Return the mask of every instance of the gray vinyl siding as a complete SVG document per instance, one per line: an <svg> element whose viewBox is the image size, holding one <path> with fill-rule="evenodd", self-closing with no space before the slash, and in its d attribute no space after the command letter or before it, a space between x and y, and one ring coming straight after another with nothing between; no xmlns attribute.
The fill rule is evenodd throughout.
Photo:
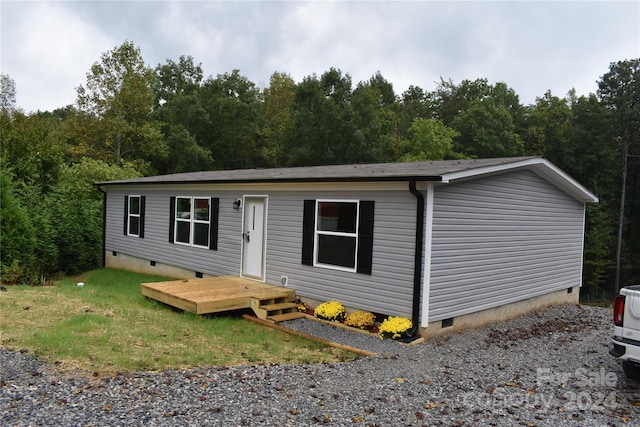
<svg viewBox="0 0 640 427"><path fill-rule="evenodd" d="M267 190L263 188L255 192L243 192L247 195L267 195L266 283L279 285L282 275L288 276L290 286L301 296L323 301L336 300L347 306L383 314L410 317L412 302L416 199L409 191L289 191ZM125 188L108 188L108 195L105 249L211 275L240 275L241 265L242 209L232 210L232 202L244 194L234 191L216 191L215 186L205 189L201 186L198 191L189 191L187 186L157 189L147 186L144 190L129 186ZM301 264L303 220L303 203L305 199L375 200L373 255L371 275L340 271ZM171 196L219 197L220 201L218 251L169 243L169 201ZM146 195L145 234L144 239L123 235L124 195Z"/></svg>
<svg viewBox="0 0 640 427"><path fill-rule="evenodd" d="M238 195L210 190L190 191L186 190L144 189L127 188L126 190L108 190L108 197L105 247L107 251L113 251L211 275L239 275L240 243L242 211L232 209L232 204ZM220 198L218 250L213 250L171 243L169 240L170 200L171 196L200 197L216 197ZM146 195L145 216L145 234L143 239L123 235L124 205L124 195Z"/></svg>
<svg viewBox="0 0 640 427"><path fill-rule="evenodd" d="M520 171L470 181L436 187L433 212L431 276L429 306L429 321L441 320L491 308L579 285L581 281L584 205L530 171Z"/></svg>
<svg viewBox="0 0 640 427"><path fill-rule="evenodd" d="M288 276L290 286L303 296L323 301L336 300L347 306L379 313L406 317L411 315L413 276L413 262L415 239L415 197L407 192L316 192L312 194L296 192L270 194L267 236L267 283L279 284L282 275ZM372 268L372 275L352 273L301 264L303 216L303 203L304 199L375 200L374 234Z"/></svg>

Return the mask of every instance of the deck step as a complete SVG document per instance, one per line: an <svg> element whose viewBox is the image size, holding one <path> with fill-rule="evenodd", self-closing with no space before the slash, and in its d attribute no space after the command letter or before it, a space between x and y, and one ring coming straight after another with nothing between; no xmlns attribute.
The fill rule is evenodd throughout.
<svg viewBox="0 0 640 427"><path fill-rule="evenodd" d="M263 295L265 296L252 297L250 306L258 318L264 320L271 320L275 322L286 320L290 320L294 318L298 318L298 314L297 305L294 301L294 297L290 295ZM297 317L291 317L295 315Z"/></svg>
<svg viewBox="0 0 640 427"><path fill-rule="evenodd" d="M291 312L280 314L269 316L266 319L271 320L277 323L280 322L291 320L293 320L305 317L304 313L303 313L296 311L295 312Z"/></svg>
<svg viewBox="0 0 640 427"><path fill-rule="evenodd" d="M281 303L267 304L262 304L261 303L260 308L267 311L286 310L291 308L295 308L297 311L297 304L294 302L279 302Z"/></svg>

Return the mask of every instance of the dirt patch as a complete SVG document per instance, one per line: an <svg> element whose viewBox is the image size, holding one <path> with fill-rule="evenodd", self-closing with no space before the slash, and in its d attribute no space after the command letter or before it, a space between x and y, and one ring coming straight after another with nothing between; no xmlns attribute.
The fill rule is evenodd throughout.
<svg viewBox="0 0 640 427"><path fill-rule="evenodd" d="M539 322L529 327L521 327L509 330L497 329L492 329L487 333L486 344L493 345L506 349L518 344L520 341L537 338L546 337L554 333L574 333L589 329L598 328L593 318L584 318L580 317L571 319L565 318L557 318Z"/></svg>

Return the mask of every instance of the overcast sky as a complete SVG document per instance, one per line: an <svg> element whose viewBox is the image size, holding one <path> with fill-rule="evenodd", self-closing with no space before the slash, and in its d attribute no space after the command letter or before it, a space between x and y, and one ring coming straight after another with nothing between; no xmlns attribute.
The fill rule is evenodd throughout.
<svg viewBox="0 0 640 427"><path fill-rule="evenodd" d="M177 1L97 2L1 1L1 72L16 80L17 105L26 112L50 110L75 103L75 88L86 83L86 74L101 55L128 40L140 48L146 63L153 68L169 59L177 61L181 55L188 55L203 66L206 77L237 70L255 84L265 86L274 71L286 72L297 82L314 73L319 75L333 67L351 75L354 83L368 79L378 71L392 84L396 93L401 95L411 84L432 92L441 77L458 83L465 79L487 78L490 83L505 82L517 92L523 104L531 104L548 90L562 97L574 87L579 95L595 94L599 77L606 73L611 62L640 57L640 1L560 1L544 2L488 1L454 2L415 1L407 2L385 1L298 2L294 1Z"/></svg>

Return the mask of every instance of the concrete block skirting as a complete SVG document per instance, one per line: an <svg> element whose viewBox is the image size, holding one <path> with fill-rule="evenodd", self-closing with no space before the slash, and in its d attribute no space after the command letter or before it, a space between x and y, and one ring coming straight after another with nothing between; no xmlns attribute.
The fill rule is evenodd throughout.
<svg viewBox="0 0 640 427"><path fill-rule="evenodd" d="M189 279L197 277L195 271L172 266L150 260L147 260L120 253L115 253L111 251L105 251L105 266L111 268L132 271L140 273L156 275L179 279ZM213 277L203 273L202 277Z"/></svg>
<svg viewBox="0 0 640 427"><path fill-rule="evenodd" d="M421 328L420 333L421 337L428 339L447 334L483 326L508 320L542 309L553 306L568 304L579 304L579 286L571 287L571 292L566 289L497 307L453 318L453 325L448 327L443 327L443 321L430 322L427 328Z"/></svg>

